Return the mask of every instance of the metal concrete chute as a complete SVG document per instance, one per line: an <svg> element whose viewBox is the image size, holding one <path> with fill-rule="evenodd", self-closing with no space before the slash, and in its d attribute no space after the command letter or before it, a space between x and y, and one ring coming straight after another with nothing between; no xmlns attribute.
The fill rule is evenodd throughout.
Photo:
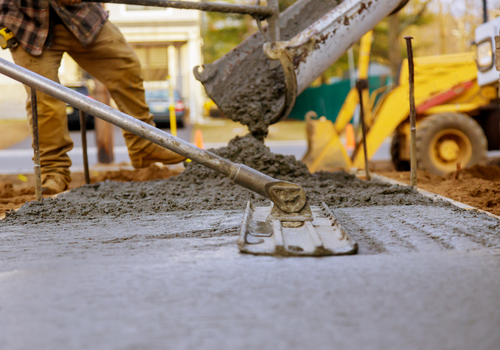
<svg viewBox="0 0 500 350"><path fill-rule="evenodd" d="M215 95L216 91L227 91L226 99L230 99L231 95L238 96L238 89L232 85L232 78L235 74L239 74L239 64L250 57L263 50L270 59L280 59L286 74L289 69L287 62L292 62L295 79L285 75L287 93L275 102L286 105L272 119L273 123L286 118L291 110L287 107L293 102L295 97L303 91L330 66L341 57L350 46L373 28L381 20L407 2L407 0L366 1L354 0L345 0L328 12L322 13L306 28L298 33L294 33L289 40L265 42L265 35L257 33L248 38L234 49L213 63L205 65L201 68L196 66L194 72L196 78L203 83L207 93L224 112L224 106L219 104ZM299 21L302 17L306 21L311 21L310 14L312 7L318 6L319 0L299 0L282 13L279 18L279 25L282 32L290 21Z"/></svg>

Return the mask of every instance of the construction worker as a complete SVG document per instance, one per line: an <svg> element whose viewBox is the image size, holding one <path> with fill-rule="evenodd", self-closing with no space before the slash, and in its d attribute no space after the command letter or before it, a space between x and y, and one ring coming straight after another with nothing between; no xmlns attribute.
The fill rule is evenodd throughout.
<svg viewBox="0 0 500 350"><path fill-rule="evenodd" d="M0 27L6 27L14 33L19 45L10 49L15 63L58 83L58 71L63 54L67 52L82 68L105 85L121 111L149 124L154 125L152 116L146 103L140 64L136 55L116 26L108 21L108 14L99 3L83 3L79 0L0 0ZM72 149L73 143L70 137L67 125L66 104L46 94L38 93L37 97L39 121L39 134L42 180L42 187L45 194L54 194L66 190L71 179L69 169L72 163L67 153ZM182 162L186 158L148 141L127 131L123 131L132 165L136 168L146 167L155 162L170 164ZM30 90L27 86L28 97L27 101L28 119L31 124Z"/></svg>

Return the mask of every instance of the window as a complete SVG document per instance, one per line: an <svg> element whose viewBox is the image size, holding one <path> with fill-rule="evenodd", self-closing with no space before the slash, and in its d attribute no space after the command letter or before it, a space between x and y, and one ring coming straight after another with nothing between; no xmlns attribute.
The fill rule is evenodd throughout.
<svg viewBox="0 0 500 350"><path fill-rule="evenodd" d="M157 46L149 45L143 45L139 46L135 46L134 49L141 63L143 75L145 81L161 81L166 79L168 75L168 45Z"/></svg>
<svg viewBox="0 0 500 350"><path fill-rule="evenodd" d="M486 71L493 67L494 60L493 53L493 49L492 45L491 38L487 38L477 44L476 50L477 62L478 69L482 72Z"/></svg>

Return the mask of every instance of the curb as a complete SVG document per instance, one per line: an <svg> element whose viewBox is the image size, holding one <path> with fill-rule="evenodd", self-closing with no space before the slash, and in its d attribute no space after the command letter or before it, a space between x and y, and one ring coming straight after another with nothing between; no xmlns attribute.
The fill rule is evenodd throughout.
<svg viewBox="0 0 500 350"><path fill-rule="evenodd" d="M481 213L483 213L493 218L500 220L500 216L493 214L489 212L466 204L438 194L421 189L417 187L416 190L422 195L435 201L441 200L446 201L454 205L459 208L466 210L472 210ZM371 173L372 178L388 184L403 186L408 187L409 185L405 183L383 176L375 173Z"/></svg>

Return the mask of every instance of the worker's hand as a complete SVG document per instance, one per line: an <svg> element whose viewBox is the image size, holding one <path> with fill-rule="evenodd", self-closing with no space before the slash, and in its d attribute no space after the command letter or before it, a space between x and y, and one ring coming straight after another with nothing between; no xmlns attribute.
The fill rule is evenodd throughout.
<svg viewBox="0 0 500 350"><path fill-rule="evenodd" d="M81 0L59 0L59 3L63 5L77 5L81 3Z"/></svg>

